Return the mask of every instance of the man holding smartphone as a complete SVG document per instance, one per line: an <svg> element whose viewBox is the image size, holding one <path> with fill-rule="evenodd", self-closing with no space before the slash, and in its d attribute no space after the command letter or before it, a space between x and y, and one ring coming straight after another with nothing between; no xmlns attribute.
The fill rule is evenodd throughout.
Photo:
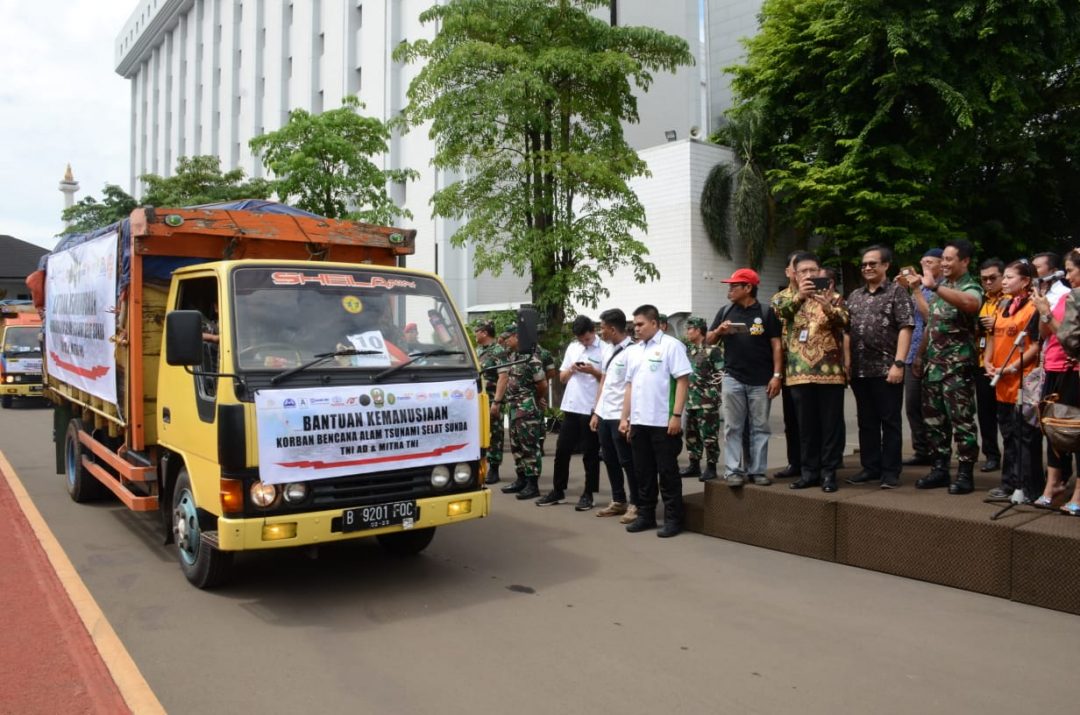
<svg viewBox="0 0 1080 715"><path fill-rule="evenodd" d="M729 487L741 487L748 479L758 486L767 486L772 483L766 475L771 400L780 393L782 378L781 325L773 310L756 300L760 280L758 274L749 268L735 270L730 278L723 281L729 285L728 297L730 304L719 312L707 339L711 343L722 339L724 346L725 373L722 382L724 426L724 481ZM744 432L749 421L748 452L744 447Z"/></svg>
<svg viewBox="0 0 1080 715"><path fill-rule="evenodd" d="M844 367L843 333L848 323L848 314L841 295L828 289L830 279L820 277L820 261L813 253L801 253L794 258L795 270L798 281L798 294L780 301L776 311L781 319L789 322L785 383L791 387L799 424L802 474L799 480L788 486L793 489L803 489L819 485L826 494L837 491L836 473L842 462L845 434L843 410L845 390L847 379Z"/></svg>
<svg viewBox="0 0 1080 715"><path fill-rule="evenodd" d="M585 488L575 508L578 512L593 509L593 494L599 490L599 443L597 433L591 430L589 422L595 406L603 367L601 342L595 331L593 319L579 314L571 325L575 339L567 347L559 373L559 379L566 386L561 403L563 417L557 439L552 490L536 501L537 506L548 506L563 503L569 479L569 465L574 448L581 444L586 477Z"/></svg>

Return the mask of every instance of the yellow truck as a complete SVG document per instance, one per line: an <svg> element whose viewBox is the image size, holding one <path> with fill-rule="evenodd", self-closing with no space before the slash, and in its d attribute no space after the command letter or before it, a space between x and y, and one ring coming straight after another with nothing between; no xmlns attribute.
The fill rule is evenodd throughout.
<svg viewBox="0 0 1080 715"><path fill-rule="evenodd" d="M32 307L19 305L0 305L0 406L5 409L11 408L16 398L41 398L43 393L42 382L42 358L40 342L41 320Z"/></svg>
<svg viewBox="0 0 1080 715"><path fill-rule="evenodd" d="M44 275L46 395L54 402L57 469L77 503L112 493L133 510L159 512L166 540L172 540L182 572L197 588L211 587L226 579L236 551L312 545L372 536L392 554L416 554L429 544L437 527L487 516L491 493L484 487L489 414L475 354L444 285L436 275L401 267L414 249L415 231L330 220L271 202L242 202L201 208L140 208L118 224L66 240L49 256ZM422 327L407 343L404 328L412 322Z"/></svg>

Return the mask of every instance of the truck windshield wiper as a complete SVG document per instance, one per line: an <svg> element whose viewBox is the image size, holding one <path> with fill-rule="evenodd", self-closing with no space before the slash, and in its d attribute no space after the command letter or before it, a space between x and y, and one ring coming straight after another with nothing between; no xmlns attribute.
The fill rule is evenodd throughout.
<svg viewBox="0 0 1080 715"><path fill-rule="evenodd" d="M284 371L271 378L270 384L275 385L296 374L327 361L333 358L345 356L382 354L380 351L368 350L358 350L354 348L346 348L331 352L316 354L312 360Z"/></svg>
<svg viewBox="0 0 1080 715"><path fill-rule="evenodd" d="M452 350L441 348L410 353L410 359L402 363L390 367L373 376L372 381L380 381L384 378L405 368L420 360L430 357L443 356L460 355L465 353L461 350Z"/></svg>

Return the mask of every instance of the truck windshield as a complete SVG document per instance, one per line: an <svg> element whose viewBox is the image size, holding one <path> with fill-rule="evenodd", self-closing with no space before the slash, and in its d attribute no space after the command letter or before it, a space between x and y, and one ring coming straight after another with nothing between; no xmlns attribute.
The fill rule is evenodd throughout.
<svg viewBox="0 0 1080 715"><path fill-rule="evenodd" d="M40 329L32 326L20 327L9 326L3 332L3 356L8 357L33 358L41 357L41 352L39 339Z"/></svg>
<svg viewBox="0 0 1080 715"><path fill-rule="evenodd" d="M433 279L373 269L311 268L300 269L236 268L232 281L236 361L238 370L277 370L294 367L323 354L352 348L356 354L333 357L315 369L363 369L382 370L407 362L413 355L434 350L439 353L409 365L406 370L441 369L471 365L465 334L441 285Z"/></svg>

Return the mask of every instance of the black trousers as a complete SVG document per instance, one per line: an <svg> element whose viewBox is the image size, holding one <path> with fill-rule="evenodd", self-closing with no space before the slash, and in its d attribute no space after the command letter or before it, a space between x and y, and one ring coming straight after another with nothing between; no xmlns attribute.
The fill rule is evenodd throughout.
<svg viewBox="0 0 1080 715"><path fill-rule="evenodd" d="M569 467L572 454L580 446L582 450L586 476L585 491L591 493L599 492L599 446L598 435L588 426L591 416L572 412L564 412L556 443L553 484L555 490L565 492L569 482Z"/></svg>
<svg viewBox="0 0 1080 715"><path fill-rule="evenodd" d="M781 391L785 437L787 448L787 463L798 472L801 467L801 449L799 425L796 408L793 400L791 388L784 385ZM744 453L749 453L748 445ZM744 434L749 435L749 429Z"/></svg>
<svg viewBox="0 0 1080 715"><path fill-rule="evenodd" d="M638 498L638 514L647 519L653 517L658 501L658 488L664 503L664 521L682 523L683 515L682 482L678 472L678 456L682 448L682 435L667 435L667 427L656 427L633 425L631 429L631 443L635 471L637 476Z"/></svg>
<svg viewBox="0 0 1080 715"><path fill-rule="evenodd" d="M601 458L605 465L609 480L613 502L626 503L628 494L630 503L636 505L638 501L637 482L631 445L623 434L618 432L619 419L599 419L598 432L601 451Z"/></svg>
<svg viewBox="0 0 1080 715"><path fill-rule="evenodd" d="M791 388L798 418L801 450L801 479L817 482L824 479L835 479L836 472L842 464L845 430L843 411L845 385L806 385L796 385Z"/></svg>
<svg viewBox="0 0 1080 715"><path fill-rule="evenodd" d="M911 435L912 449L917 457L928 458L934 453L927 437L927 432L922 413L922 380L914 375L912 366L908 365L905 370L904 393L904 409Z"/></svg>
<svg viewBox="0 0 1080 715"><path fill-rule="evenodd" d="M995 388L990 386L990 378L981 370L977 370L975 378L977 417L980 435L980 441L982 452L987 459L1001 459L1001 453L998 444L998 405L995 394Z"/></svg>
<svg viewBox="0 0 1080 715"><path fill-rule="evenodd" d="M1045 475L1043 471L1042 448L1042 432L1024 420L1015 404L997 402L997 415L1004 447L1004 453L1001 468L1002 488L1011 489L1022 488L1027 498L1034 499L1041 495L1045 487Z"/></svg>
<svg viewBox="0 0 1080 715"><path fill-rule="evenodd" d="M851 383L856 402L860 459L863 470L880 478L897 478L901 472L902 427L901 413L904 384L889 384L884 377L854 378Z"/></svg>

